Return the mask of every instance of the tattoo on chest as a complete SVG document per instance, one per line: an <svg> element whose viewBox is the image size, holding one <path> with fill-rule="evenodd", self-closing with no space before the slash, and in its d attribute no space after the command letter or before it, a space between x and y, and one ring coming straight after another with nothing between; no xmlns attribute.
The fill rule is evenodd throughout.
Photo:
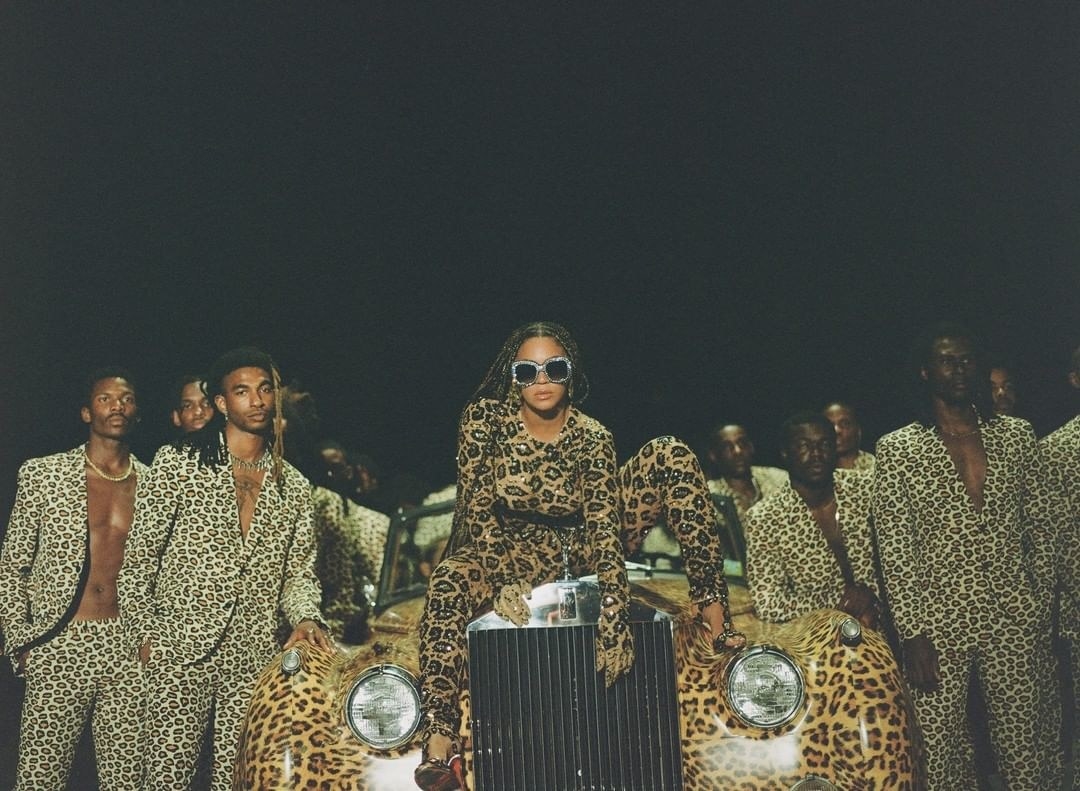
<svg viewBox="0 0 1080 791"><path fill-rule="evenodd" d="M253 510L261 488L261 481L257 478L237 473L234 473L234 477L236 489L236 494L238 505L241 510L249 509Z"/></svg>

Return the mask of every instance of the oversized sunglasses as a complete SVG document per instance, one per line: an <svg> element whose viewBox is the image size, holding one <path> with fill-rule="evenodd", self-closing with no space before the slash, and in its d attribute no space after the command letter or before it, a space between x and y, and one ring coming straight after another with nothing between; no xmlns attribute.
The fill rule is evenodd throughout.
<svg viewBox="0 0 1080 791"><path fill-rule="evenodd" d="M541 364L528 360L520 360L512 362L510 368L514 384L524 387L534 384L542 370L550 383L561 384L569 380L571 373L571 363L566 357L556 356L548 359Z"/></svg>

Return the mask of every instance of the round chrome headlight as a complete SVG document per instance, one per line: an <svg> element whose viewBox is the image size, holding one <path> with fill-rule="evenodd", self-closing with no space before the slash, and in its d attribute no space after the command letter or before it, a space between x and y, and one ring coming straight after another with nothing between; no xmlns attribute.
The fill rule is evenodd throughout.
<svg viewBox="0 0 1080 791"><path fill-rule="evenodd" d="M805 684L800 668L785 654L772 648L760 647L744 652L733 661L728 674L728 698L736 714L750 725L765 728L775 727L787 723L804 702Z"/></svg>
<svg viewBox="0 0 1080 791"><path fill-rule="evenodd" d="M795 785L791 786L790 791L840 791L835 785L825 779L813 776L810 776L802 780L798 781Z"/></svg>
<svg viewBox="0 0 1080 791"><path fill-rule="evenodd" d="M419 726L421 718L420 700L417 681L409 672L396 665L382 665L367 669L354 682L348 694L345 705L345 714L348 724L355 735L368 746L380 750L393 749L409 741Z"/></svg>

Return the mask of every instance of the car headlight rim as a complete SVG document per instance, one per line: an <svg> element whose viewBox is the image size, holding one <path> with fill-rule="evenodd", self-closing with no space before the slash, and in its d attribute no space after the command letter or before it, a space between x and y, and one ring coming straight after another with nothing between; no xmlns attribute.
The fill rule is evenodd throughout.
<svg viewBox="0 0 1080 791"><path fill-rule="evenodd" d="M353 681L345 700L345 719L350 729L357 738L370 748L381 751L393 750L411 741L422 723L418 680L408 670L396 664L381 664L366 669Z"/></svg>
<svg viewBox="0 0 1080 791"><path fill-rule="evenodd" d="M838 787L834 784L826 779L815 775L810 775L800 780L790 787L789 791L839 791Z"/></svg>
<svg viewBox="0 0 1080 791"><path fill-rule="evenodd" d="M789 724L806 702L805 677L799 665L784 651L768 646L757 646L742 650L729 665L727 676L727 697L733 711L745 724L762 728L776 728Z"/></svg>

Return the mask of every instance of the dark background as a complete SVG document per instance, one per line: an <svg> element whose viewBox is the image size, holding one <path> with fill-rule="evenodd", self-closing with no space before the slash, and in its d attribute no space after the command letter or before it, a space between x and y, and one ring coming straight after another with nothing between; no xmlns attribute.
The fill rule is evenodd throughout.
<svg viewBox="0 0 1080 791"><path fill-rule="evenodd" d="M372 453L390 473L413 470L435 488L452 480L456 417L511 327L541 317L569 325L583 348L594 390L584 409L613 429L623 458L657 432L697 438L716 419L742 420L758 437L762 461L774 460L772 430L790 411L840 395L863 407L867 441L909 420L902 368L910 337L925 322L949 314L972 324L1019 363L1022 407L1043 434L1075 410L1063 381L1068 354L1079 341L1080 5L1062 4L581 4L578 8L478 2L461 7L368 2L303 4L4 4L0 9L0 283L0 395L4 404L0 507L6 514L21 460L73 446L86 437L76 411L86 371L106 361L128 365L140 378L144 423L134 447L145 460L169 437L167 386L181 371L205 369L220 352L246 341L263 346L316 396L325 434Z"/></svg>
<svg viewBox="0 0 1080 791"><path fill-rule="evenodd" d="M84 375L98 364L119 362L139 375L144 422L134 447L145 461L170 436L168 383L241 342L262 345L316 396L325 434L372 453L390 473L414 471L436 488L452 480L456 417L512 326L541 317L569 325L585 352L594 391L584 408L613 429L623 458L654 434L671 432L696 440L717 419L744 421L757 436L761 460L775 462L773 428L792 410L842 396L862 407L866 443L910 419L903 367L909 340L920 325L947 315L970 323L1018 365L1022 410L1044 434L1076 410L1064 381L1067 357L1080 340L1080 134L1080 5L1073 3L623 3L418 5L398 2L275 4L143 3L0 4L0 517L8 512L20 461L73 446L87 435L77 416ZM0 728L13 772L15 704Z"/></svg>

